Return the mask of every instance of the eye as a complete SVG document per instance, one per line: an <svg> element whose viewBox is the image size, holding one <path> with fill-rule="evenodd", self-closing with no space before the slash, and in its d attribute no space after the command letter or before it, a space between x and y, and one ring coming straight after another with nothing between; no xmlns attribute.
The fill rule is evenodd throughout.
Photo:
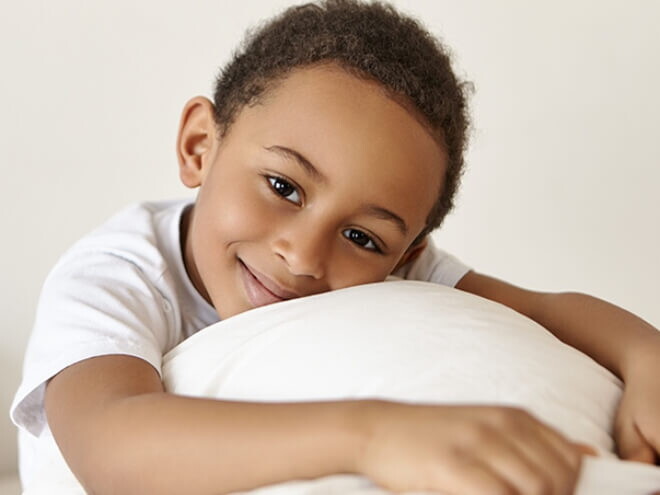
<svg viewBox="0 0 660 495"><path fill-rule="evenodd" d="M363 232L359 230L355 229L345 229L342 233L345 237L354 243L365 249L381 253L382 251L376 244L370 236Z"/></svg>
<svg viewBox="0 0 660 495"><path fill-rule="evenodd" d="M296 187L286 180L276 176L266 176L266 178L270 184L272 190L278 195L296 204L301 204L301 200L300 195Z"/></svg>

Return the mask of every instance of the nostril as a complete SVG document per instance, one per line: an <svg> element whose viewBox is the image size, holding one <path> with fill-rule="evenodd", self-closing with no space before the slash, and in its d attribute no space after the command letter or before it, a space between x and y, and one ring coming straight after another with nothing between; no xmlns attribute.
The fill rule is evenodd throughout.
<svg viewBox="0 0 660 495"><path fill-rule="evenodd" d="M309 277L318 280L324 275L321 237L305 235L299 236L300 242L295 243L290 242L285 238L279 239L272 244L273 253L284 262L288 270L292 275Z"/></svg>

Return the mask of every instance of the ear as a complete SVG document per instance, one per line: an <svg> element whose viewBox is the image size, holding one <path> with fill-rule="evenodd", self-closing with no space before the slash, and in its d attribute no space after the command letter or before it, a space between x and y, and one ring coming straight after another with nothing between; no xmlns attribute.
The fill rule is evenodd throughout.
<svg viewBox="0 0 660 495"><path fill-rule="evenodd" d="M428 244L427 238L424 238L424 240L417 244L413 246L409 247L392 271L393 272L397 270L408 263L413 261L421 254Z"/></svg>
<svg viewBox="0 0 660 495"><path fill-rule="evenodd" d="M179 173L182 183L189 188L194 188L201 185L211 163L217 143L217 129L213 115L214 107L211 101L206 98L200 96L194 98L187 102L183 110L179 126L176 148L179 165Z"/></svg>

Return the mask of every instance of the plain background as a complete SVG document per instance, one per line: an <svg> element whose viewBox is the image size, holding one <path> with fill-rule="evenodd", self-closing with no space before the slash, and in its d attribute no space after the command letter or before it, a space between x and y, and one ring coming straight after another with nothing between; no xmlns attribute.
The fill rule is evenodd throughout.
<svg viewBox="0 0 660 495"><path fill-rule="evenodd" d="M659 97L660 3L653 0L556 2L427 0L394 3L419 18L453 50L457 74L475 83L472 100L473 132L462 189L455 210L435 237L437 242L476 269L532 289L585 291L619 304L660 327L659 281L660 277L660 196ZM280 10L289 1L269 0L159 2L155 0L133 1L37 0L29 2L3 2L0 6L0 168L0 216L2 233L0 327L2 332L0 390L0 471L14 469L16 436L5 412L20 380L22 356L32 324L40 286L50 267L69 245L119 209L134 201L193 196L178 181L174 145L180 111L188 98L198 94L210 95L217 68L227 59L246 28Z"/></svg>

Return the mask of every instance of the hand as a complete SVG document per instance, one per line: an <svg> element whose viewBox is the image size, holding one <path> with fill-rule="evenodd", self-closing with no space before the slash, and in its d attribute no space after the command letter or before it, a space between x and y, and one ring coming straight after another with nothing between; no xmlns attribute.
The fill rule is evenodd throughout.
<svg viewBox="0 0 660 495"><path fill-rule="evenodd" d="M441 491L445 494L475 495L488 494L531 494L564 495L573 493L581 462L581 453L596 453L589 448L572 443L557 432L521 409L506 407L472 406L420 406L380 401L370 401L371 408L366 417L370 429L365 446L357 463L357 470L385 488L395 491Z"/></svg>
<svg viewBox="0 0 660 495"><path fill-rule="evenodd" d="M660 375L660 332L655 339L634 354L634 358L624 372L625 387L615 422L614 431L614 436L619 456L623 459L649 463L658 465L660 458L660 383L658 379Z"/></svg>

